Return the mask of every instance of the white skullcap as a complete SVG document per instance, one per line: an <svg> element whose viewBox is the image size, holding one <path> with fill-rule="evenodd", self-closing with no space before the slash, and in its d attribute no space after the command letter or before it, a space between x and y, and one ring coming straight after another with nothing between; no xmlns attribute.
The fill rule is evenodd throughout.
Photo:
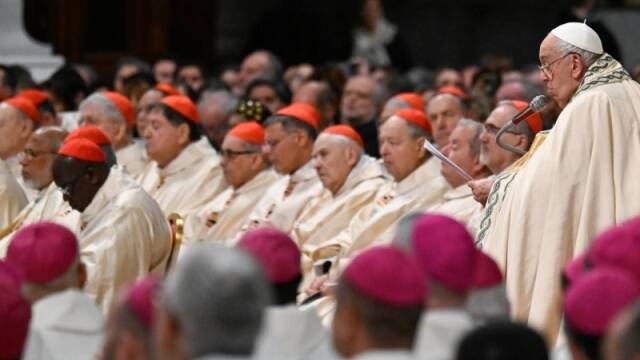
<svg viewBox="0 0 640 360"><path fill-rule="evenodd" d="M551 34L566 42L579 48L596 54L600 54L604 53L602 43L597 33L590 27L584 23L576 22L570 22L559 26L552 30Z"/></svg>

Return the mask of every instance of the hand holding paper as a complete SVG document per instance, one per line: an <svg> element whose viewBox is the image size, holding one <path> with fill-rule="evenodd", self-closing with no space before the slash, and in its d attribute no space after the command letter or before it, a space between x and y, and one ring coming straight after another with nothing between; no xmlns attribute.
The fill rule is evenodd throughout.
<svg viewBox="0 0 640 360"><path fill-rule="evenodd" d="M445 164L450 166L460 175L468 181L474 180L473 178L461 168L453 162L438 150L432 143L425 139L424 148L439 159Z"/></svg>

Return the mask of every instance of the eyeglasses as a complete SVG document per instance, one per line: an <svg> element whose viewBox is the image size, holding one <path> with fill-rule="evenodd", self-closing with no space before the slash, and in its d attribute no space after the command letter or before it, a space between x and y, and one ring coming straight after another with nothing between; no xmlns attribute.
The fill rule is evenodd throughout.
<svg viewBox="0 0 640 360"><path fill-rule="evenodd" d="M551 77L551 73L550 66L571 54L574 54L571 52L565 54L546 64L542 64L538 66L539 70L543 72L547 77Z"/></svg>
<svg viewBox="0 0 640 360"><path fill-rule="evenodd" d="M226 149L222 149L221 152L222 157L231 160L239 156L257 153L256 151L237 151Z"/></svg>
<svg viewBox="0 0 640 360"><path fill-rule="evenodd" d="M495 135L499 132L500 128L494 125L489 123L485 123L483 126L485 131L489 134L494 135ZM517 134L519 133L510 130L506 130L505 133Z"/></svg>
<svg viewBox="0 0 640 360"><path fill-rule="evenodd" d="M56 152L46 151L39 152L31 150L32 149L24 149L22 153L23 153L23 158L31 160L42 155L49 154L53 155L57 154Z"/></svg>

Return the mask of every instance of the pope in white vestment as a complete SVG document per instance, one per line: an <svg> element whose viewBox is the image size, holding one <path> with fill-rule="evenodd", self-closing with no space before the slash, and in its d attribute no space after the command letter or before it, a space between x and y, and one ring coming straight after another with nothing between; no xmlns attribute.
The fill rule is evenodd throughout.
<svg viewBox="0 0 640 360"><path fill-rule="evenodd" d="M552 41L558 42L562 40L581 49L589 49L593 55L602 54L587 69L577 87L568 99L555 125L544 142L513 180L503 202L501 210L482 246L505 271L507 288L514 316L545 332L548 340L553 341L559 329L560 313L560 277L562 266L574 256L587 248L592 238L602 230L640 213L640 202L631 199L640 199L640 188L637 183L640 154L640 85L632 80L621 64L604 52L595 32L583 24L572 23L559 26L543 41L540 51L551 49ZM579 62L580 55L570 52L554 66L553 78L549 77L550 69L545 68L546 81L557 87L562 85L553 81L572 62L588 67ZM582 36L570 36L579 32ZM547 61L553 60L549 54Z"/></svg>
<svg viewBox="0 0 640 360"><path fill-rule="evenodd" d="M54 293L39 300L32 306L32 315L23 357L24 360L83 360L96 358L100 353L102 348L104 320L102 314L93 301L82 291L75 289L70 289Z"/></svg>

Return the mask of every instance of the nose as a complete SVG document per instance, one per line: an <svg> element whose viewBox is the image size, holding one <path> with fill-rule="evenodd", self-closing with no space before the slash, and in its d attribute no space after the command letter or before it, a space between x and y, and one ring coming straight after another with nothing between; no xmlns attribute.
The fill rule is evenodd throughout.
<svg viewBox="0 0 640 360"><path fill-rule="evenodd" d="M266 144L264 144L261 149L263 154L266 156L270 155L272 150L272 147L270 145Z"/></svg>
<svg viewBox="0 0 640 360"><path fill-rule="evenodd" d="M382 157L388 156L389 154L389 150L388 145L384 144L380 144L379 149L379 151Z"/></svg>
<svg viewBox="0 0 640 360"><path fill-rule="evenodd" d="M479 136L479 140L483 143L488 143L489 138L488 134L486 130L483 130Z"/></svg>
<svg viewBox="0 0 640 360"><path fill-rule="evenodd" d="M445 145L441 150L441 153L448 157L450 152L451 146L449 144Z"/></svg>

